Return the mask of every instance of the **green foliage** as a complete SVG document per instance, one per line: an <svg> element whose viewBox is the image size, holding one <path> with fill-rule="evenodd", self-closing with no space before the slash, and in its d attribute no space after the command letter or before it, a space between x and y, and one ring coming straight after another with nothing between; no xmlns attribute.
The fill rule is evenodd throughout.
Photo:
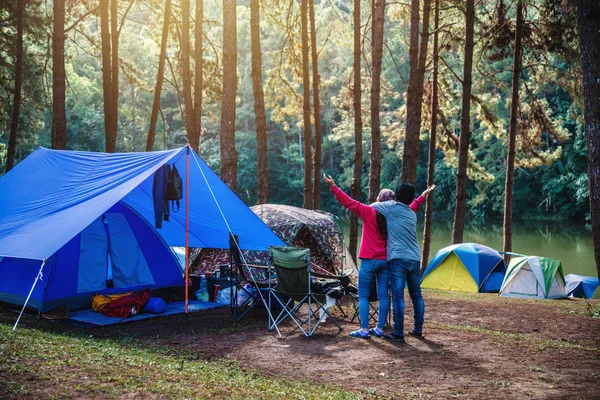
<svg viewBox="0 0 600 400"><path fill-rule="evenodd" d="M582 123L574 13L567 2L552 0L525 1L526 34L519 114L519 136L514 191L514 216L530 218L586 218L589 214L585 140ZM476 7L476 42L473 77L471 153L469 157L468 210L478 219L498 218L503 214L505 171L515 13L514 2L479 2ZM299 7L297 2L261 1L261 39L267 119L270 202L301 206L303 195L303 154ZM339 1L315 3L320 80L323 137L322 170L333 176L341 188L349 193L353 172L354 145L353 76L353 18L351 6ZM144 151L157 71L164 1L153 0L145 2L133 2L119 37L120 54L118 151ZM66 50L68 148L80 150L104 151L103 101L98 12L92 12L67 33ZM434 199L435 213L451 215L454 209L457 159L456 155L460 117L464 16L461 2L451 0L441 13L440 109L435 167L437 188ZM407 41L409 8L399 3L389 3L386 17L380 110L383 141L381 187L396 188L400 174L405 122L405 94L408 77L408 52ZM38 145L49 146L51 131L51 53L47 33L52 31L51 5L37 0L28 2L26 19L24 92L20 124L17 161L21 160ZM256 156L249 25L249 11L246 4L238 4L238 70L236 144L239 156L237 193L249 205L256 203ZM218 174L220 166L219 144L222 55L222 5L219 0L204 1L204 78L201 156ZM180 8L174 5L167 51L168 55L154 150L183 146L188 142L182 121L181 70L179 63ZM3 2L0 11L0 170L4 163L13 92L15 31L13 2ZM367 201L371 121L370 116L370 2L363 1L361 17L365 35L361 65L363 141L361 200ZM427 177L431 86L429 68L426 73L422 128L417 175L417 191L424 190ZM97 4L88 0L67 6L66 26L70 26ZM343 212L322 184L322 209L339 213ZM120 15L124 14L129 2L119 2Z"/></svg>

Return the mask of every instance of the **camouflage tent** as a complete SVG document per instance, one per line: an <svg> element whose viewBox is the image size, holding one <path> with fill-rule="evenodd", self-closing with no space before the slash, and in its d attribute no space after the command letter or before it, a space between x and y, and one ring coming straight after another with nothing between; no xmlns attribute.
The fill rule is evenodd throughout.
<svg viewBox="0 0 600 400"><path fill-rule="evenodd" d="M337 273L344 269L355 268L344 244L343 235L334 215L325 212L316 210L309 210L285 205L264 204L251 207L252 211L259 216L286 245L311 249L311 262L315 271L323 273ZM230 262L230 255L228 250L216 249L197 249L193 254L193 258L191 270L195 273L203 273L213 271L219 264L226 264ZM267 252L254 251L243 251L245 263L257 265L267 265Z"/></svg>

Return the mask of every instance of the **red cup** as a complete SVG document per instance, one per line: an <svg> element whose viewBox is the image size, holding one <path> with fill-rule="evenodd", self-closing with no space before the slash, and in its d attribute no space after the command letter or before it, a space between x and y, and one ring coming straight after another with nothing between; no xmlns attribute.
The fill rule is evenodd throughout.
<svg viewBox="0 0 600 400"><path fill-rule="evenodd" d="M214 285L213 301L217 302L216 301L217 295L220 289L221 289L220 285Z"/></svg>

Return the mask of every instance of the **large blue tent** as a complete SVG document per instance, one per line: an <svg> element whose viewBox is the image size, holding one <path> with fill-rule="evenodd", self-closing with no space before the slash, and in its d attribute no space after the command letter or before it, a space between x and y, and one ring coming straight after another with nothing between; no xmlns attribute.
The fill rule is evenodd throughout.
<svg viewBox="0 0 600 400"><path fill-rule="evenodd" d="M281 241L220 179L193 150L186 146L178 149L155 152L115 154L38 149L0 179L0 301L23 305L37 276L41 277L32 293L28 304L42 312L60 305L68 305L75 308L86 306L92 294L120 292L148 287L152 289L185 285L177 261L169 246L186 246L186 206L189 206L189 247L229 249L229 233L237 234L241 250L267 250L269 245L284 245ZM153 175L164 164L176 166L189 193L184 192L179 211L172 213L159 230L154 227ZM189 182L186 173L186 163L189 159Z"/></svg>
<svg viewBox="0 0 600 400"><path fill-rule="evenodd" d="M475 243L463 243L448 246L438 251L429 263L422 276L421 287L428 288L473 292L499 292L506 269L506 265L501 255L495 250L483 245Z"/></svg>

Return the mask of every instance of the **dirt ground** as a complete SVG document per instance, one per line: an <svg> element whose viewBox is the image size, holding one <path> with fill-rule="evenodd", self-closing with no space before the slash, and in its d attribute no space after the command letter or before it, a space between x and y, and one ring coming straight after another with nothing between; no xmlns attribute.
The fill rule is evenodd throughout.
<svg viewBox="0 0 600 400"><path fill-rule="evenodd" d="M584 300L538 301L499 298L495 295L472 295L458 298L428 291L424 294L426 307L425 340L406 337L406 343L400 344L377 338L355 339L347 335L358 326L335 312L344 330L341 334L330 321L318 328L316 335L308 340L288 322L281 328L282 338L267 330L266 310L255 310L236 323L227 309L214 309L191 314L145 320L111 327L86 329L93 336L108 337L122 335L158 335L164 344L203 354L207 358L236 360L246 368L265 375L340 385L343 389L361 392L367 398L446 398L549 399L564 398L597 399L600 395L600 320L583 314L586 309ZM407 296L406 328L411 329L412 309ZM62 324L53 324L53 329L75 329Z"/></svg>

